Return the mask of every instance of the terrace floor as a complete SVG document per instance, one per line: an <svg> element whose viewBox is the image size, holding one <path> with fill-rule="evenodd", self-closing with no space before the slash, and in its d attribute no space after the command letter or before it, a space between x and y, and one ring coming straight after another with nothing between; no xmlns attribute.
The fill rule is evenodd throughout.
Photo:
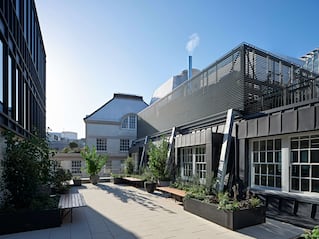
<svg viewBox="0 0 319 239"><path fill-rule="evenodd" d="M283 239L297 238L304 230L292 225L269 219L263 224L242 229L234 232L225 228L189 213L183 210L183 206L179 203L157 191L152 195L143 190L129 186L121 185L117 185L105 182L95 186L91 184L84 184L79 187L73 187L71 191L77 191L83 194L88 206L80 208L73 209L73 221L71 224L69 216L65 218L61 227L13 234L4 235L0 236L0 239L8 238L9 239L103 239L114 238L123 239L132 239L181 238L185 239L204 238L209 238L232 239L236 238Z"/></svg>

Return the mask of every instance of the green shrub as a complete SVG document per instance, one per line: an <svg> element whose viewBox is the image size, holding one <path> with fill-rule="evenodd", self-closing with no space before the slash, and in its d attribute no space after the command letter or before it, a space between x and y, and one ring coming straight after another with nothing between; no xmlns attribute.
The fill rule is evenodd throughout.
<svg viewBox="0 0 319 239"><path fill-rule="evenodd" d="M319 226L315 226L312 230L307 231L303 234L301 236L306 239L319 239Z"/></svg>
<svg viewBox="0 0 319 239"><path fill-rule="evenodd" d="M49 149L47 141L43 138L32 136L26 139L22 139L14 135L12 132L7 131L3 133L7 145L4 156L3 165L3 173L2 177L5 189L9 195L5 204L11 204L15 208L28 208L35 197L37 197L37 190L43 185L47 185L51 182L52 176L50 156L52 156Z"/></svg>
<svg viewBox="0 0 319 239"><path fill-rule="evenodd" d="M160 144L155 144L151 142L149 143L148 154L149 157L148 166L150 169L155 178L159 180L165 180L169 178L169 176L167 172L166 171L166 163L168 151L168 143L163 137L159 143Z"/></svg>
<svg viewBox="0 0 319 239"><path fill-rule="evenodd" d="M130 175L133 174L134 170L134 162L132 158L133 157L127 157L127 158L124 163L125 167L124 171L126 172L124 173Z"/></svg>

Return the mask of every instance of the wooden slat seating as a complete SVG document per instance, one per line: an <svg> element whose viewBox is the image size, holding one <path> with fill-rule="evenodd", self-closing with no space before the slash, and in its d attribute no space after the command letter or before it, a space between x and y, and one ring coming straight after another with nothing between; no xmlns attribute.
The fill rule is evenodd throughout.
<svg viewBox="0 0 319 239"><path fill-rule="evenodd" d="M130 177L123 177L123 179L127 184L137 187L143 187L144 181L144 180L138 178Z"/></svg>
<svg viewBox="0 0 319 239"><path fill-rule="evenodd" d="M62 194L60 198L58 208L61 209L61 216L64 217L68 214L70 213L71 215L71 221L72 223L72 218L73 208L83 207L86 206L86 203L82 194L78 193L71 193L69 194ZM63 212L68 211L65 213Z"/></svg>
<svg viewBox="0 0 319 239"><path fill-rule="evenodd" d="M186 193L186 191L171 187L157 187L156 189L160 191L165 193L169 193L171 196L172 197L177 201L182 202L184 197L185 197Z"/></svg>

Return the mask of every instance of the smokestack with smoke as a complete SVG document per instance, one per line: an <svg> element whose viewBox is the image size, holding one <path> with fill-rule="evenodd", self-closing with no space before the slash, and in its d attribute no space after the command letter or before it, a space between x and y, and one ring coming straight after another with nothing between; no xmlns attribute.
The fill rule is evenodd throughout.
<svg viewBox="0 0 319 239"><path fill-rule="evenodd" d="M197 33L193 33L189 38L189 40L186 45L186 50L188 51L189 57L189 61L188 74L188 78L189 80L192 76L192 55L195 48L199 45L199 41L200 39Z"/></svg>

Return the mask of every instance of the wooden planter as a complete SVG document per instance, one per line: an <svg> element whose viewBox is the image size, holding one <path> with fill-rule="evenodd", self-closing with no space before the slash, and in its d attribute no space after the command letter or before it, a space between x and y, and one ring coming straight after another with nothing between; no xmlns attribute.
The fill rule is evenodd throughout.
<svg viewBox="0 0 319 239"><path fill-rule="evenodd" d="M156 187L157 184L153 182L144 182L144 186L145 190L149 193L153 193L155 191Z"/></svg>
<svg viewBox="0 0 319 239"><path fill-rule="evenodd" d="M263 223L265 222L266 214L265 215L266 208L263 206L255 208L238 210L234 211L229 211L219 210L217 205L213 204L209 204L196 199L188 198L184 200L183 206L184 204L184 210L185 210L210 221L232 230L238 230L238 229Z"/></svg>
<svg viewBox="0 0 319 239"><path fill-rule="evenodd" d="M48 210L23 211L11 212L6 212L0 213L0 235L5 234L21 232L25 231L36 230L54 227L60 227L61 223L60 209L50 209Z"/></svg>
<svg viewBox="0 0 319 239"><path fill-rule="evenodd" d="M124 182L123 178L121 177L113 177L113 183L116 184L123 184Z"/></svg>

